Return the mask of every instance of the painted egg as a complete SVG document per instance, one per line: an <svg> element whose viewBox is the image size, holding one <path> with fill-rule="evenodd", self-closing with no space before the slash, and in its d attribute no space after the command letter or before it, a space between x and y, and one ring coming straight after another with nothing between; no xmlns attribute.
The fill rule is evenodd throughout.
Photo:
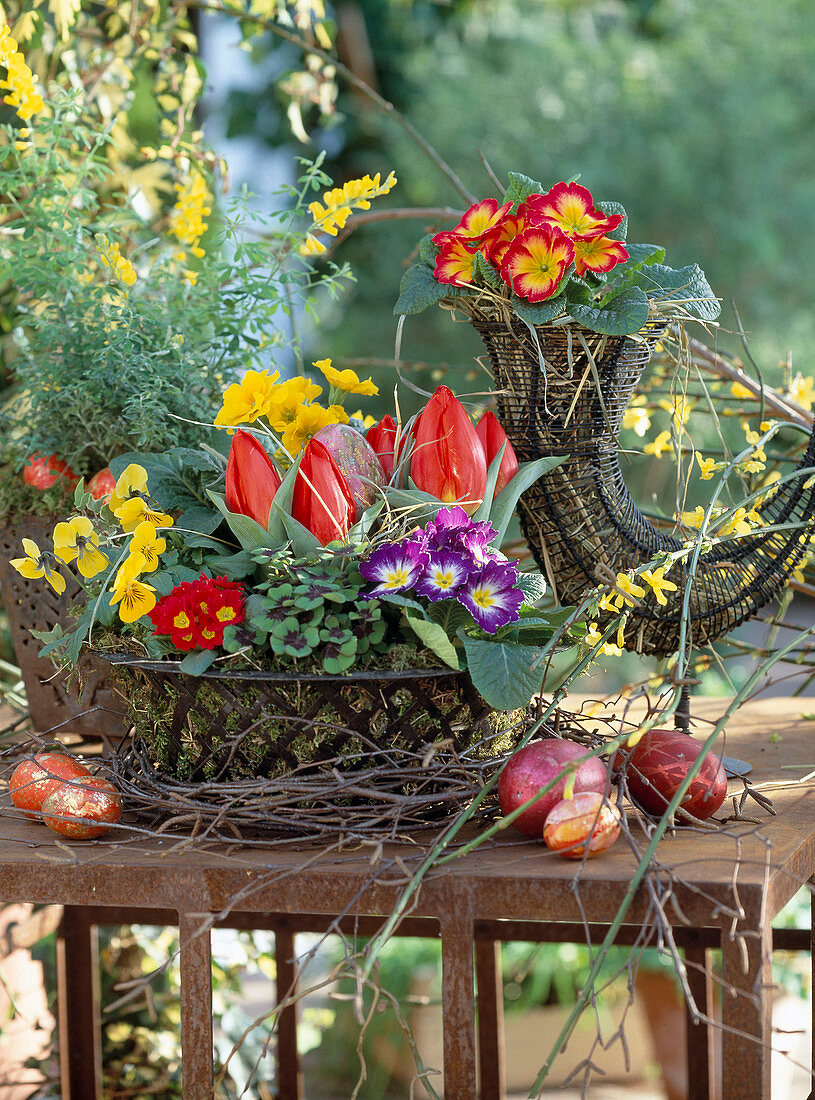
<svg viewBox="0 0 815 1100"><path fill-rule="evenodd" d="M615 771L624 766L629 793L634 803L651 815L661 816L702 750L702 744L691 736L679 730L653 730L646 732L632 750L621 749L617 754L614 763ZM708 819L720 808L727 794L727 778L719 757L708 751L698 773L680 802L680 807L698 819Z"/></svg>
<svg viewBox="0 0 815 1100"><path fill-rule="evenodd" d="M86 485L86 491L96 500L101 501L106 504L108 503L116 486L116 480L113 476L108 466L93 475L88 481Z"/></svg>
<svg viewBox="0 0 815 1100"><path fill-rule="evenodd" d="M45 824L60 835L73 839L91 839L102 836L109 831L109 825L119 822L122 811L121 797L113 784L99 776L90 776L71 783L64 783L46 798L42 806Z"/></svg>
<svg viewBox="0 0 815 1100"><path fill-rule="evenodd" d="M574 792L589 791L604 792L607 784L607 768L597 757L593 757L578 766L575 771L565 771L568 765L587 754L586 748L570 741L553 738L530 743L516 752L505 764L498 782L498 799L503 815L507 814L521 806L554 779L564 773L555 785L513 821L513 826L525 835L539 840L542 836L544 823L551 809L563 798L568 777L574 774Z"/></svg>
<svg viewBox="0 0 815 1100"><path fill-rule="evenodd" d="M375 452L362 434L348 425L336 423L324 426L317 431L314 436L328 449L344 476L357 509L358 516L379 498L378 490L384 483L383 468Z"/></svg>
<svg viewBox="0 0 815 1100"><path fill-rule="evenodd" d="M545 820L543 838L547 846L566 858L581 859L585 856L590 858L611 847L619 837L621 829L621 815L619 809L598 792L583 792L570 799L561 800L552 809Z"/></svg>
<svg viewBox="0 0 815 1100"><path fill-rule="evenodd" d="M33 818L38 817L45 799L66 780L89 777L91 773L79 760L68 754L55 751L49 751L38 754L22 762L16 767L9 780L10 795L14 806L26 812L26 816Z"/></svg>

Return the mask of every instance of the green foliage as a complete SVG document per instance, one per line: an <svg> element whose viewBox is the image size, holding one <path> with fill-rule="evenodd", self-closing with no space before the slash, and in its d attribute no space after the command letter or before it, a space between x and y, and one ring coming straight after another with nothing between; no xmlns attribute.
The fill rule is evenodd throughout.
<svg viewBox="0 0 815 1100"><path fill-rule="evenodd" d="M226 629L224 637L224 650L235 653L248 648L254 655L266 648L274 655L276 668L322 669L331 676L369 664L376 656L387 653L393 636L386 637L387 624L379 600L362 598L364 583L358 572L356 559L343 551L321 550L299 559L288 547L275 551L259 551L252 556L263 577L247 600L245 620Z"/></svg>
<svg viewBox="0 0 815 1100"><path fill-rule="evenodd" d="M0 241L0 283L14 284L18 310L13 336L17 354L12 366L16 392L0 414L4 460L17 470L32 453L57 454L79 474L90 475L124 452L196 445L208 436L225 384L238 370L266 368L293 343L289 317L297 301L307 308L316 285L330 287L342 273L333 265L321 276L297 250L312 219L303 213L312 192L331 182L316 165L307 164L296 187L282 189L280 213L266 218L251 213L249 196L242 195L215 214L199 246L188 228L176 241L140 220L133 210L107 211L97 192L112 172L103 155L111 136L80 123L76 95L57 95L41 140L13 153L13 131L6 126L3 168L5 211L16 231ZM192 174L201 187L196 197L179 197L174 217L207 228L205 177Z"/></svg>

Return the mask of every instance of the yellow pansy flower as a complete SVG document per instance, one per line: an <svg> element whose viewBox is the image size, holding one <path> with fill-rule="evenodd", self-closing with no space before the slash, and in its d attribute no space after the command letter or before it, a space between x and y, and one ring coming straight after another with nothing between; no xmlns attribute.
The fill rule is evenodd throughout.
<svg viewBox="0 0 815 1100"><path fill-rule="evenodd" d="M645 453L658 458L665 452L672 450L671 437L670 431L666 430L658 434L655 440L645 445L643 449Z"/></svg>
<svg viewBox="0 0 815 1100"><path fill-rule="evenodd" d="M156 527L168 527L173 525L174 521L171 516L157 510L149 500L141 496L133 496L114 512L124 532L129 533L134 531L141 523L146 522Z"/></svg>
<svg viewBox="0 0 815 1100"><path fill-rule="evenodd" d="M362 410L359 409L351 414L350 413L351 418L361 421L366 431L375 424L377 423L377 419L370 415L364 414Z"/></svg>
<svg viewBox="0 0 815 1100"><path fill-rule="evenodd" d="M214 421L216 427L230 427L245 423L252 423L262 416L266 415L272 402L272 392L279 377L279 371L270 376L267 370L260 371L248 370L240 382L234 383L227 387L222 399L223 404Z"/></svg>
<svg viewBox="0 0 815 1100"><path fill-rule="evenodd" d="M134 495L147 492L147 472L143 467L137 464L129 464L118 478L113 492L108 503L108 507L115 515L117 510Z"/></svg>
<svg viewBox="0 0 815 1100"><path fill-rule="evenodd" d="M652 571L650 570L644 570L639 574L640 578L646 582L653 592L658 603L663 606L667 606L667 599L664 594L665 591L673 592L678 590L677 585L672 582L665 579L664 574L666 566L660 566Z"/></svg>
<svg viewBox="0 0 815 1100"><path fill-rule="evenodd" d="M54 567L56 559L54 554L47 551L41 552L37 544L30 539L23 538L22 543L26 556L22 558L11 559L10 563L15 570L26 579L45 579L59 596L65 591L66 585L65 579Z"/></svg>
<svg viewBox="0 0 815 1100"><path fill-rule="evenodd" d="M362 382L354 371L350 369L340 371L332 367L332 360L328 358L311 364L323 373L332 389L367 396L375 396L380 392L370 378Z"/></svg>
<svg viewBox="0 0 815 1100"><path fill-rule="evenodd" d="M322 427L335 423L348 423L348 416L340 405L333 405L326 409L319 405L301 405L295 419L282 434L282 443L285 449L292 457L296 456L299 452Z"/></svg>
<svg viewBox="0 0 815 1100"><path fill-rule="evenodd" d="M122 622L133 623L148 613L155 607L157 600L155 587L138 580L145 564L145 556L139 553L129 555L118 571L113 588L112 597L109 602L111 606L118 604L119 617Z"/></svg>
<svg viewBox="0 0 815 1100"><path fill-rule="evenodd" d="M98 549L98 536L90 519L84 516L77 516L57 524L54 530L53 537L55 555L66 564L76 560L78 570L84 578L89 579L103 571L108 566L108 557Z"/></svg>
<svg viewBox="0 0 815 1100"><path fill-rule="evenodd" d="M151 572L156 570L160 565L159 557L166 549L166 541L163 537L158 539L155 524L145 520L138 524L134 531L129 548L130 555L138 553L142 554L145 560L141 572Z"/></svg>

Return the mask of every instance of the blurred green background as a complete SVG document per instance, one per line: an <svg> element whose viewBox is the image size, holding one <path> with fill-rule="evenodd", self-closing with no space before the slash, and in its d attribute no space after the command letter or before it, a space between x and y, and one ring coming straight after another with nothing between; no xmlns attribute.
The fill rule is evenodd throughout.
<svg viewBox="0 0 815 1100"><path fill-rule="evenodd" d="M630 213L630 239L664 244L673 267L698 261L725 302L721 333L699 336L728 350L741 350L730 300L735 302L754 354L772 381L779 381L789 351L793 368L811 374L812 308L808 248L815 235L815 148L811 139L815 97L815 7L807 0L737 2L721 0L472 0L436 4L428 0L362 0L338 4L339 57L401 111L479 197L496 192L479 158L483 155L500 179L513 169L549 184L577 174L598 198L620 200ZM358 282L341 305L326 309L312 343L315 354L372 359L392 357L396 325L392 313L402 271L427 223L413 220L364 226L343 243L337 256L353 264ZM339 114L330 127L321 126L316 109L309 119L313 150L328 148L331 171L339 181L367 172L396 170L400 184L389 198L395 206L465 206L461 198L394 120L340 80ZM226 99L229 135L260 133L269 145L292 142L287 118L270 83L286 68L285 51L265 36L254 40L253 56L270 76L265 90L234 90ZM465 372L481 349L475 335L436 310L405 324L404 358ZM373 375L381 385L392 377L384 367Z"/></svg>

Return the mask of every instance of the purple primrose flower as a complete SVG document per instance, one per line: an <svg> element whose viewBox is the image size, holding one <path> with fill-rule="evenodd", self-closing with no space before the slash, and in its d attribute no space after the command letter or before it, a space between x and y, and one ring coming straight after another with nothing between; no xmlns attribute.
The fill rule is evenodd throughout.
<svg viewBox="0 0 815 1100"><path fill-rule="evenodd" d="M474 568L474 562L469 558L450 550L443 550L431 555L422 577L416 585L416 592L434 602L455 597L466 582Z"/></svg>
<svg viewBox="0 0 815 1100"><path fill-rule="evenodd" d="M413 587L421 577L429 560L429 554L421 549L414 541L407 539L396 543L385 545L375 550L368 559L359 564L359 571L362 577L375 583L374 589L365 595L372 596L394 592L400 592Z"/></svg>
<svg viewBox="0 0 815 1100"><path fill-rule="evenodd" d="M456 597L471 613L478 626L491 635L500 627L519 619L518 613L524 599L523 592L515 586L517 581L517 566L511 562L489 561L479 570L472 574L463 588Z"/></svg>

